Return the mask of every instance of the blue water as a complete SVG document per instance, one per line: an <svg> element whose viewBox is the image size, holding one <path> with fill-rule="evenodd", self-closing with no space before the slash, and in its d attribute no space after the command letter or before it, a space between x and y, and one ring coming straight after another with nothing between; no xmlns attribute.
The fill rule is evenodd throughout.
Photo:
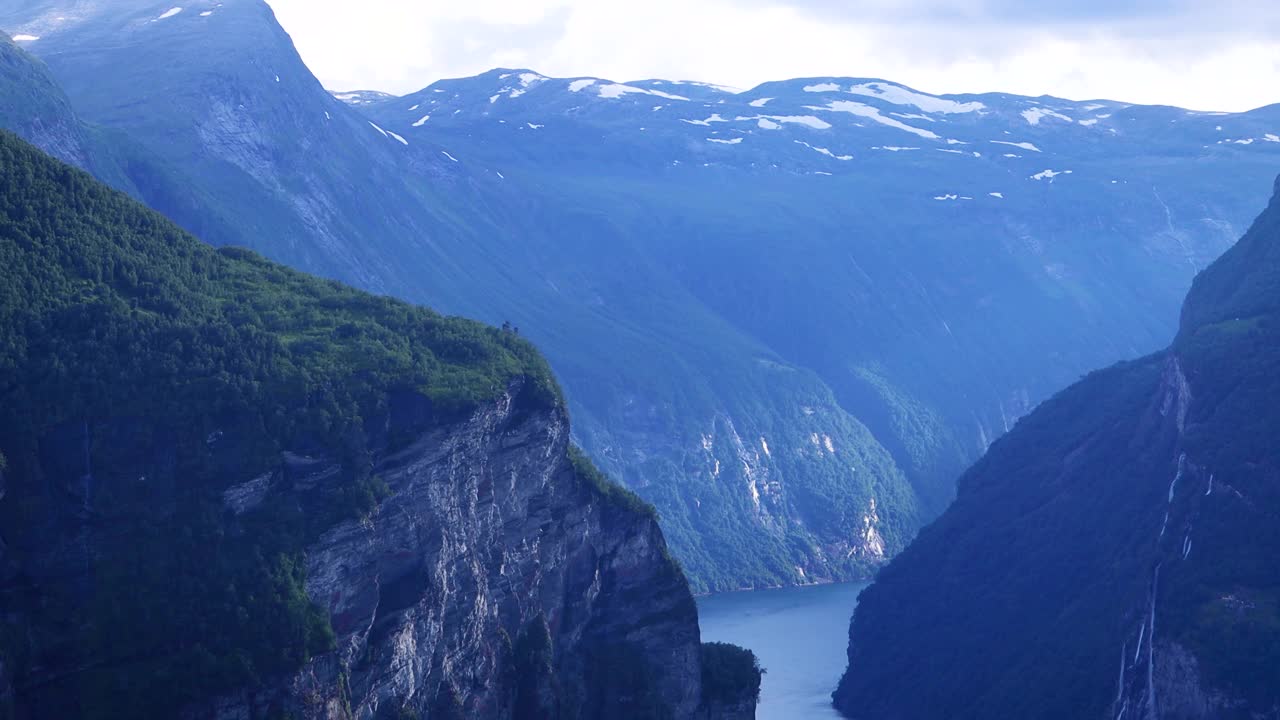
<svg viewBox="0 0 1280 720"><path fill-rule="evenodd" d="M731 593L701 598L698 603L702 640L728 642L753 649L765 670L757 720L836 720L841 717L831 706L830 695L845 667L848 624L858 596L866 583L844 584Z"/></svg>

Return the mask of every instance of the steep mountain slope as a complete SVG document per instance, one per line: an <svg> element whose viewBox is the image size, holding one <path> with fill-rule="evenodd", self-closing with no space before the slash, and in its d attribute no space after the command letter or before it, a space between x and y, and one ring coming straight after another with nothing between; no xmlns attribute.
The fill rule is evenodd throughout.
<svg viewBox="0 0 1280 720"><path fill-rule="evenodd" d="M931 510L949 500L952 473L1054 386L1047 377L1072 378L1089 367L1087 357L1129 357L1159 347L1174 329L1152 311L1176 304L1192 274L1229 246L1251 211L1231 194L1193 197L1193 180L1245 172L1260 184L1280 150L1280 108L1233 116L1100 102L1080 103L999 95L933 97L884 81L825 78L771 83L739 95L703 85L654 81L625 85L592 79L556 80L525 71L496 71L477 78L440 82L415 95L356 106L406 137L468 148L469 157L510 177L532 173L537 191L556 193L555 204L587 202L605 213L640 202L643 208L625 223L703 304L796 364L813 369L892 451ZM1189 155L1195 164L1170 165Z"/></svg>
<svg viewBox="0 0 1280 720"><path fill-rule="evenodd" d="M1089 368L1158 349L1173 334L1172 313L1194 273L1229 246L1263 197L1256 191L1280 150L1277 108L1237 115L993 95L938 98L882 81L825 78L771 83L742 94L694 83L554 79L517 69L440 82L404 99L366 92L324 93L259 0L186 3L181 11L146 0L111 4L49 0L0 14L0 25L40 39L23 45L46 60L86 119L126 132L180 168L207 203L201 212L167 213L211 242L249 244L279 261L497 324L509 320L543 348L564 381L579 440L597 462L658 506L670 541L699 590L820 580L863 575L895 552L951 499L953 478L1034 403Z"/></svg>
<svg viewBox="0 0 1280 720"><path fill-rule="evenodd" d="M4 126L28 138L51 154L66 162L85 168L93 168L87 148L86 129L77 119L69 101L42 63L25 53L7 36L0 36L0 99L0 120Z"/></svg>
<svg viewBox="0 0 1280 720"><path fill-rule="evenodd" d="M652 508L602 477L569 443L568 415L546 364L529 344L512 334L290 271L242 249L213 250L155 213L0 131L0 644L0 718L197 718L548 717L713 718L750 716L759 682L750 655L711 646L703 669L695 605L683 575L668 554Z"/></svg>
<svg viewBox="0 0 1280 720"><path fill-rule="evenodd" d="M83 122L45 65L7 37L0 37L0 127L12 130L55 157L90 172L103 181L130 194L166 214L223 234L231 234L229 221L210 216L208 197L176 167L121 131ZM31 43L33 35L19 34L23 45Z"/></svg>
<svg viewBox="0 0 1280 720"><path fill-rule="evenodd" d="M838 706L848 717L893 720L916 718L1280 718L1280 464L1275 444L1280 385L1280 181L1270 206L1235 247L1197 277L1184 306L1180 331L1170 349L1093 374L1026 417L961 479L956 503L887 568L860 599L850 631L849 668L834 696Z"/></svg>
<svg viewBox="0 0 1280 720"><path fill-rule="evenodd" d="M701 588L777 583L805 577L820 579L862 574L902 546L918 524L915 497L890 456L812 373L782 362L776 353L720 319L656 265L647 247L592 242L615 234L616 221L571 207L546 206L527 193L512 193L497 174L472 171L428 143L403 144L325 93L302 66L261 3L244 1L207 9L193 6L160 21L161 10L139 2L134 14L101 18L94 4L72 24L50 32L36 19L21 27L42 39L31 44L60 69L88 118L126 129L191 170L189 182L216 197L209 215L221 217L218 207L243 203L246 226L256 229L284 215L243 194L272 198L269 185L289 185L282 168L315 177L341 174L343 201L360 208L340 215L353 225L342 238L351 251L379 258L392 268L374 278L341 260L313 264L316 245L281 244L280 235L201 232L215 243L247 243L279 260L497 323L509 319L553 353L556 367L577 377L574 410L583 436L603 457L613 440L626 462L609 464L662 508L674 543ZM228 143L211 142L191 129L208 120L207 106L236 102L241 85L221 78L253 72L217 65L239 54L201 55L188 63L138 64L161 46L176 57L210 39L252 43L252 57L278 49L270 67L288 66L254 94L224 133L237 136L270 134L285 115L297 128L261 144L290 160L262 168L263 186L204 170L240 161ZM331 156L310 151L311 147L357 147L358 167L337 166ZM117 74L164 85L170 92L139 97ZM303 198L286 192L286 201L330 203L309 193L333 190L321 180L309 181ZM765 450L765 433L793 451L774 462ZM329 231L298 221L287 232L325 236ZM108 66L120 68L100 85L86 80ZM379 233L375 224L397 216L396 226ZM378 177L352 185L349 180L372 173ZM199 230L205 221L198 217L184 225ZM215 20L231 25L231 32L209 24Z"/></svg>

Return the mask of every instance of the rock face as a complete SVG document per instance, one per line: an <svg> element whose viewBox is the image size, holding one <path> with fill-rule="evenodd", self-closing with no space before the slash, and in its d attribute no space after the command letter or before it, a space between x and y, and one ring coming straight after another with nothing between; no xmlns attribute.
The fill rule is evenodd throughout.
<svg viewBox="0 0 1280 720"><path fill-rule="evenodd" d="M248 720L275 706L297 717L323 719L393 717L405 709L431 717L441 702L454 703L468 719L514 717L521 678L513 648L544 622L551 638L551 703L566 717L695 717L699 703L699 638L695 605L653 519L612 506L567 460L568 424L562 411L514 414L510 394L458 425L429 432L401 451L376 459L376 470L392 491L370 516L331 527L306 553L308 596L328 611L338 638L338 650L314 660L296 675L191 710L187 717ZM322 483L338 469L333 459L291 456L284 472L297 484ZM631 677L605 674L609 662L627 662Z"/></svg>
<svg viewBox="0 0 1280 720"><path fill-rule="evenodd" d="M1280 363L1280 187L1270 206L1235 247L1197 277L1184 305L1179 336L1165 352L1091 374L1023 419L961 479L956 503L889 566L861 598L850 629L849 667L833 697L848 717L870 720L1017 718L1180 720L1280 719L1280 525L1280 452L1277 445Z"/></svg>
<svg viewBox="0 0 1280 720"><path fill-rule="evenodd" d="M569 427L563 409L520 410L517 386L461 423L433 429L396 452L375 455L374 470L390 490L369 515L331 526L305 552L307 596L327 612L337 638L336 650L313 658L299 672L190 707L183 716L192 720L249 720L279 716L323 720L400 717L545 718L753 718L753 700L730 707L701 707L699 633L695 604L684 577L672 560L654 517L623 505L592 483L568 457ZM337 458L286 453L277 468L224 492L228 529L268 493L286 485L301 493L322 492L342 476ZM69 542L49 545L47 557L27 557L28 564L67 567L78 563L56 561L93 544L96 531L85 523ZM546 663L531 662L521 648L544 637ZM16 718L41 716L18 687ZM13 699L6 675L0 671L0 709ZM71 668L44 667L31 682L75 671ZM89 581L70 573L56 582L72 585Z"/></svg>

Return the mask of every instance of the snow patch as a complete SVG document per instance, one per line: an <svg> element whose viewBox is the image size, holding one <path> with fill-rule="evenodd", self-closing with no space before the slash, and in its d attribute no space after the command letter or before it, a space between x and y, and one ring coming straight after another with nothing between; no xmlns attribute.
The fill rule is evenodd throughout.
<svg viewBox="0 0 1280 720"><path fill-rule="evenodd" d="M988 195L995 198L1001 199L1005 198L1004 197L1003 193L999 192L989 192Z"/></svg>
<svg viewBox="0 0 1280 720"><path fill-rule="evenodd" d="M740 137L727 140L712 138L705 138L709 142L728 145L735 145L740 144L743 140L743 138Z"/></svg>
<svg viewBox="0 0 1280 720"><path fill-rule="evenodd" d="M1264 135L1264 141L1269 142L1276 143L1280 143L1280 135L1272 134L1268 134Z"/></svg>
<svg viewBox="0 0 1280 720"><path fill-rule="evenodd" d="M1073 170L1057 171L1051 169L1047 169L1039 173L1030 176L1030 179L1037 180L1042 180L1047 179L1051 180L1056 177L1062 175L1072 174Z"/></svg>
<svg viewBox="0 0 1280 720"><path fill-rule="evenodd" d="M831 129L831 124L814 116L766 116L767 118L776 122L787 124L798 124L820 130Z"/></svg>
<svg viewBox="0 0 1280 720"><path fill-rule="evenodd" d="M806 86L803 88L804 92L815 93L836 92L840 90L839 84L831 83L822 83Z"/></svg>
<svg viewBox="0 0 1280 720"><path fill-rule="evenodd" d="M30 42L35 41L41 39L37 36L26 34L13 35L12 40L15 42Z"/></svg>
<svg viewBox="0 0 1280 720"><path fill-rule="evenodd" d="M743 89L734 87L702 82L692 81L673 80L669 82L674 85L689 85L711 89L720 92L730 94L740 94L746 91ZM652 84L663 84L662 80L655 80Z"/></svg>
<svg viewBox="0 0 1280 720"><path fill-rule="evenodd" d="M370 121L369 124L376 130L385 137L390 139L394 139L407 146L409 143L401 136L393 132L385 130L374 123Z"/></svg>
<svg viewBox="0 0 1280 720"><path fill-rule="evenodd" d="M758 108L763 107L770 101L775 98L768 97L767 97L754 100L749 103L750 106Z"/></svg>
<svg viewBox="0 0 1280 720"><path fill-rule="evenodd" d="M546 126L542 124L526 123L527 127L532 130L537 130Z"/></svg>
<svg viewBox="0 0 1280 720"><path fill-rule="evenodd" d="M990 141L990 143L1011 146L1030 151L1039 152L1043 152L1036 146L1029 142L1019 142L997 141Z"/></svg>
<svg viewBox="0 0 1280 720"><path fill-rule="evenodd" d="M1086 120L1082 120L1078 122L1081 126L1090 127L1096 125L1099 121L1096 119L1090 119Z"/></svg>
<svg viewBox="0 0 1280 720"><path fill-rule="evenodd" d="M765 438L762 436L760 439L761 445L764 452L767 457L771 457L770 449Z"/></svg>
<svg viewBox="0 0 1280 720"><path fill-rule="evenodd" d="M177 15L183 11L183 7L173 7L160 15L156 20L162 20L167 19L173 17Z"/></svg>
<svg viewBox="0 0 1280 720"><path fill-rule="evenodd" d="M783 116L762 115L758 116L739 116L734 118L735 121L757 121L758 126L762 129L771 130L779 130L782 124L798 124L819 130L831 129L831 124L814 116Z"/></svg>
<svg viewBox="0 0 1280 720"><path fill-rule="evenodd" d="M848 161L853 159L853 156L849 155L837 155L827 148L823 147L816 147L803 141L797 140L795 142L834 159L844 161Z"/></svg>
<svg viewBox="0 0 1280 720"><path fill-rule="evenodd" d="M420 127L426 123L430 119L430 115L428 114L413 123L413 127Z"/></svg>
<svg viewBox="0 0 1280 720"><path fill-rule="evenodd" d="M971 113L985 109L985 104L978 102L959 103L955 101L915 92L903 87L880 82L873 82L850 87L849 93L877 98L896 105L909 105L914 106L926 112L949 114Z"/></svg>
<svg viewBox="0 0 1280 720"><path fill-rule="evenodd" d="M1071 123L1075 121L1072 118L1054 111L1039 107L1035 107L1024 111L1021 114L1028 123L1032 125L1038 125L1043 118L1052 118L1062 120Z"/></svg>
<svg viewBox="0 0 1280 720"><path fill-rule="evenodd" d="M709 126L713 123L718 123L729 122L718 114L714 114L704 120L696 120L682 119L682 122L695 125L704 126Z"/></svg>
<svg viewBox="0 0 1280 720"><path fill-rule="evenodd" d="M596 79L579 79L571 82L568 87L570 92L578 92L596 83Z"/></svg>
<svg viewBox="0 0 1280 720"><path fill-rule="evenodd" d="M688 98L659 91L640 88L618 83L599 86L599 97L609 99L615 99L627 94L646 94L673 100L688 101Z"/></svg>
<svg viewBox="0 0 1280 720"><path fill-rule="evenodd" d="M449 160L456 163L459 162L456 158L446 151L442 150L440 152ZM500 178L501 176L500 172L499 174Z"/></svg>
<svg viewBox="0 0 1280 720"><path fill-rule="evenodd" d="M911 151L915 151L920 150L920 148L914 147L886 146L872 147L873 150L881 150L894 152ZM960 151L947 151L950 152L962 152Z"/></svg>
<svg viewBox="0 0 1280 720"><path fill-rule="evenodd" d="M211 9L210 11L206 11L199 13L200 17L208 17L212 15L214 13Z"/></svg>
<svg viewBox="0 0 1280 720"><path fill-rule="evenodd" d="M812 107L807 109L824 110L847 113L867 118L884 125L908 132L927 139L938 140L941 138L935 133L911 126L889 117L882 115L878 109L858 102L850 101L832 101L826 108Z"/></svg>

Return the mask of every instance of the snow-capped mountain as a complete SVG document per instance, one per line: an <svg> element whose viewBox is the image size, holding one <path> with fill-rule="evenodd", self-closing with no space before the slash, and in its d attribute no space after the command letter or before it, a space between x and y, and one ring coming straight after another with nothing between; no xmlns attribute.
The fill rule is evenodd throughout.
<svg viewBox="0 0 1280 720"><path fill-rule="evenodd" d="M1176 309L1194 274L1230 246L1261 203L1280 163L1280 107L1227 116L1160 107L1000 95L933 96L883 80L829 77L787 80L743 91L693 82L550 78L529 70L497 70L472 78L439 81L407 97L323 89L261 0L170 2L127 0L105 13L97 3L51 0L0 15L22 49L43 59L81 118L144 147L184 180L149 176L138 194L211 242L247 244L289 264L489 322L511 321L545 351L566 387L579 440L598 463L658 506L673 548L698 588L720 589L856 577L878 567L949 501L957 473L1035 404L1088 369L1164 347L1175 330ZM184 188L183 202L157 202L175 184Z"/></svg>
<svg viewBox="0 0 1280 720"><path fill-rule="evenodd" d="M811 78L768 83L746 92L702 83L655 80L621 83L593 78L555 79L527 70L496 70L474 78L442 81L402 98L354 94L363 110L409 137L435 138L449 132L514 134L490 136L535 149L558 140L561 132L602 131L608 143L670 150L669 156L655 154L648 159L656 164L701 163L822 174L861 174L884 153L903 154L892 160L916 165L949 160L951 170L971 176L995 175L1041 182L1077 173L1073 167L1151 156L1152 151L1234 156L1231 151L1249 148L1263 153L1280 146L1280 106L1243 113L1209 113L1108 101L1076 101L997 94L934 96L881 79ZM1000 190L959 186L952 188L957 200L999 197ZM568 150L590 156L596 142ZM1106 183L1126 181L1123 172L1102 178Z"/></svg>

